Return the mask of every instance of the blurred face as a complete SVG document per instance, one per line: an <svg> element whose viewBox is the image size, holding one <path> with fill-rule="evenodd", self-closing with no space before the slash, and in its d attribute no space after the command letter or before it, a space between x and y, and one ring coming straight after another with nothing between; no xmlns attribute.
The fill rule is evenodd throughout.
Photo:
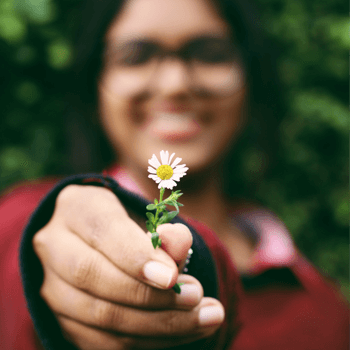
<svg viewBox="0 0 350 350"><path fill-rule="evenodd" d="M235 137L242 122L242 108L245 95L244 80L235 48L230 36L230 29L208 0L129 0L110 27L105 38L106 44L103 69L100 80L99 91L101 121L105 130L117 153L121 164L127 167L147 171L147 160L154 154L159 155L160 150L174 151L193 172L202 172L213 162L220 158Z"/></svg>

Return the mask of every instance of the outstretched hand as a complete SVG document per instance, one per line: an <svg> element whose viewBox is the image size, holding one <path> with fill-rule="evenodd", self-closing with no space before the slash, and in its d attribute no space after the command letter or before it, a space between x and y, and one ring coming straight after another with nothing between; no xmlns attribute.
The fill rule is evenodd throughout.
<svg viewBox="0 0 350 350"><path fill-rule="evenodd" d="M192 342L199 339L211 336L220 326L224 317L224 311L220 302L212 298L204 298L201 284L192 276L179 274L192 244L192 236L187 227L181 224L166 224L159 226L158 231L162 240L162 248L154 249L149 238L138 224L130 218L117 197L107 189L91 186L70 185L61 191L57 199L54 213L49 223L34 236L33 243L35 251L41 261L44 271L44 280L40 293L57 318L66 337L80 349L160 349ZM181 286L181 295L171 290L176 282L185 284Z"/></svg>

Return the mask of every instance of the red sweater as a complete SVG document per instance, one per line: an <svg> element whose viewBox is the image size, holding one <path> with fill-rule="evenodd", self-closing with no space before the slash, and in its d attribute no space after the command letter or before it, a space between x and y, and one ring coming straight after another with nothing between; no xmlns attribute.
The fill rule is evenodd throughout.
<svg viewBox="0 0 350 350"><path fill-rule="evenodd" d="M228 321L225 325L227 331L220 333L223 338L223 348L233 350L345 350L349 349L348 316L348 304L333 285L328 281L298 253L282 225L266 212L246 211L239 213L234 213L234 217L247 228L258 234L259 241L252 269L249 275L241 277L243 288L237 285L237 273L225 249L214 233L200 223L190 220L188 221L199 233L212 253L217 269L219 285L219 298L225 306ZM0 349L12 350L40 350L39 344L23 293L18 263L18 253L21 236L30 216L43 198L56 182L52 179L20 186L4 194L0 200L0 307L1 311L0 322ZM241 324L237 333L237 321Z"/></svg>

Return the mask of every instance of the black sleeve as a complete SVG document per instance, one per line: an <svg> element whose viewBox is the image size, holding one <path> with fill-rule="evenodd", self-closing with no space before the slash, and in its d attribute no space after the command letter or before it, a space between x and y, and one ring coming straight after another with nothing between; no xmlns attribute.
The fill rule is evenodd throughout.
<svg viewBox="0 0 350 350"><path fill-rule="evenodd" d="M145 218L146 206L149 202L142 198L122 188L112 178L96 174L86 174L69 177L58 183L46 196L32 215L30 220L23 234L20 249L20 268L24 292L28 307L31 316L37 333L45 349L52 350L72 350L77 348L66 341L62 334L60 327L54 315L40 296L39 291L43 281L43 270L40 262L33 249L32 243L32 239L36 232L46 225L53 213L57 196L62 189L71 184L102 186L111 189L127 209L132 211ZM218 297L218 285L215 264L211 254L200 235L190 227L193 237L193 253L189 264L187 273L198 279L202 284L204 291L204 295L216 298ZM172 222L184 223L182 220L176 217ZM200 348L192 344L191 349Z"/></svg>

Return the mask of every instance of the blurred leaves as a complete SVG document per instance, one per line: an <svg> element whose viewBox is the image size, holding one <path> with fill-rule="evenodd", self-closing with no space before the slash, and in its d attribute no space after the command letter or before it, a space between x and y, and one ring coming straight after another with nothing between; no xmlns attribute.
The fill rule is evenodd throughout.
<svg viewBox="0 0 350 350"><path fill-rule="evenodd" d="M251 147L244 150L244 164L234 172L248 184L259 183L256 193L257 199L277 213L286 224L299 247L313 263L341 283L344 291L349 287L348 240L348 52L350 46L347 5L341 0L255 0L262 16L262 26L273 43L281 48L277 69L285 86L288 113L282 121L279 135L266 135L266 137L280 137L281 144L278 166L261 182L269 158L262 150ZM19 180L36 178L59 171L65 159L62 118L64 112L63 101L65 86L65 75L74 55L69 22L72 11L81 0L1 0L0 5L0 78L2 82L0 89L1 116L0 121L0 190Z"/></svg>
<svg viewBox="0 0 350 350"><path fill-rule="evenodd" d="M38 24L42 24L47 23L53 20L56 14L54 2L50 0L13 0L14 8L24 17L29 21Z"/></svg>
<svg viewBox="0 0 350 350"><path fill-rule="evenodd" d="M48 60L50 65L54 68L58 69L62 69L67 67L70 65L72 58L72 50L69 44L63 40L62 39L58 39L58 40L52 42L48 47Z"/></svg>
<svg viewBox="0 0 350 350"><path fill-rule="evenodd" d="M348 8L338 0L332 1L257 0L262 16L262 23L269 36L281 49L278 69L285 86L288 113L282 121L279 136L281 141L280 160L278 168L270 177L260 184L257 195L260 200L276 212L283 220L294 237L299 248L322 270L340 282L344 293L349 297L349 253L348 224L349 216L348 167L349 162L348 141L349 116L348 111L348 51L350 47L348 16Z"/></svg>

